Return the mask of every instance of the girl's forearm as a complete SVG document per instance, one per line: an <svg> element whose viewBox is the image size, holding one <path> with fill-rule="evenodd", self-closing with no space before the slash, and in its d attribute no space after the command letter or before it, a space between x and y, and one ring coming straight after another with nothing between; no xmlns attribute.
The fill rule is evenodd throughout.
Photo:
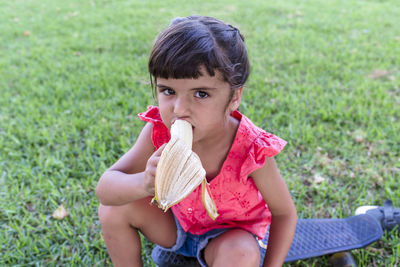
<svg viewBox="0 0 400 267"><path fill-rule="evenodd" d="M282 266L285 258L290 248L292 242L296 227L297 220L297 216L296 212L291 212L291 213L283 215L272 216L272 219L269 232L269 238L265 257L263 265L265 267L278 266Z"/></svg>
<svg viewBox="0 0 400 267"><path fill-rule="evenodd" d="M122 205L126 204L135 200L150 196L143 186L144 172L133 174L126 174L122 172L114 170L107 170L101 177L97 186L96 190L96 194L101 204L113 206Z"/></svg>

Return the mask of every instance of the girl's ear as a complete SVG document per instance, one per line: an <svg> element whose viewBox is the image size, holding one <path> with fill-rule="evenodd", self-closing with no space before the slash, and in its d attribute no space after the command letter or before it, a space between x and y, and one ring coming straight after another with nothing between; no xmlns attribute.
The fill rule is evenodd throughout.
<svg viewBox="0 0 400 267"><path fill-rule="evenodd" d="M240 105L243 89L243 87L242 87L235 90L232 98L230 104L230 112L232 112L238 109Z"/></svg>

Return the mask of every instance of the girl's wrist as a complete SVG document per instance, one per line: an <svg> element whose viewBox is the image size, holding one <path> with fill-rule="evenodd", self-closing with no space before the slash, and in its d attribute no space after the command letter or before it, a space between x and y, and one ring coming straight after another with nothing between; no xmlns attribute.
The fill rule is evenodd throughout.
<svg viewBox="0 0 400 267"><path fill-rule="evenodd" d="M153 184L148 181L152 179L149 179L146 175L146 171L138 173L133 174L129 174L127 178L128 178L127 185L129 188L128 190L131 197L132 198L130 202L133 201L144 198L154 196L154 181Z"/></svg>

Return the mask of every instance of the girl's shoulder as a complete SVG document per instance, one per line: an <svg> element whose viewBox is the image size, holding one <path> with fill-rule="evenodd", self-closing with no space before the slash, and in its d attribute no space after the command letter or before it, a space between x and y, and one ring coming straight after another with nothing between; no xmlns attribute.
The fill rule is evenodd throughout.
<svg viewBox="0 0 400 267"><path fill-rule="evenodd" d="M268 157L271 157L279 153L285 146L287 142L281 138L262 129L254 124L249 118L242 114L238 111L236 111L231 114L240 121L239 127L237 133L237 138L240 143L246 143L254 148L260 149L265 148L268 153Z"/></svg>
<svg viewBox="0 0 400 267"><path fill-rule="evenodd" d="M237 111L235 111L232 115L240 121L235 140L232 147L232 153L237 156L232 156L232 162L240 165L240 175L241 179L246 180L249 174L255 170L263 166L266 160L266 158L275 156L283 150L287 143L286 141L281 138L262 129L254 124L249 118Z"/></svg>

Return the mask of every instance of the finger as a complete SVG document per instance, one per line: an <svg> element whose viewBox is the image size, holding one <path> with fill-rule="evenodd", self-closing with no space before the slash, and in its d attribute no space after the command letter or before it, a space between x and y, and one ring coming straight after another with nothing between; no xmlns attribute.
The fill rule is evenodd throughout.
<svg viewBox="0 0 400 267"><path fill-rule="evenodd" d="M149 174L153 177L155 177L156 172L156 168L154 167L150 167L148 170L148 174Z"/></svg>
<svg viewBox="0 0 400 267"><path fill-rule="evenodd" d="M153 154L156 156L161 156L161 154L165 147L167 143L164 144L158 148L156 152Z"/></svg>
<svg viewBox="0 0 400 267"><path fill-rule="evenodd" d="M150 189L149 192L150 194L154 196L155 195L155 191L154 187Z"/></svg>
<svg viewBox="0 0 400 267"><path fill-rule="evenodd" d="M156 166L158 162L160 157L157 156L153 156L149 158L148 161L147 165L150 166Z"/></svg>

